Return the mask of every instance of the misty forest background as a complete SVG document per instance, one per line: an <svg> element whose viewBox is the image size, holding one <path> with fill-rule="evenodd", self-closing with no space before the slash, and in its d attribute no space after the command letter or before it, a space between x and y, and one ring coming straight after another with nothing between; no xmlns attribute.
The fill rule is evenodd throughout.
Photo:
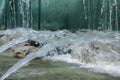
<svg viewBox="0 0 120 80"><path fill-rule="evenodd" d="M24 2L21 4L19 2L23 0L0 0L0 29L5 29L19 27L32 28L38 30L51 30L66 29L70 30L87 29L93 29L102 30L106 30L110 28L113 30L120 30L120 8L120 0L27 0L30 2Z"/></svg>

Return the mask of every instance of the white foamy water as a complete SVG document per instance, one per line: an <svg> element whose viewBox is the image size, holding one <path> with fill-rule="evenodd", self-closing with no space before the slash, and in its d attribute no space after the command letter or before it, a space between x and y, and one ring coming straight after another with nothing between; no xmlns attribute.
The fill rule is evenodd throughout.
<svg viewBox="0 0 120 80"><path fill-rule="evenodd" d="M119 77L120 75L120 34L116 32L109 32L103 33L105 32L91 31L86 31L88 32L83 33L85 32L79 32L75 33L77 34L79 38L74 39L76 40L74 44L73 44L68 48L71 50L71 54L56 55L47 57L44 59L49 59L53 61L58 61L56 60L63 61L70 63L74 63L79 65L80 63L81 67L91 68L92 71L103 73L106 73L110 75Z"/></svg>
<svg viewBox="0 0 120 80"><path fill-rule="evenodd" d="M27 30L23 28L16 28L18 29L14 29L2 31L1 30L0 35L5 34L15 35L16 37L14 39L10 40L8 40L5 38L6 39L6 43L5 43L1 46L0 47L0 54L11 47L15 45L28 40L29 39L36 39L36 36L34 36L38 33L37 32L31 29L27 29ZM4 39L3 38L3 40L4 40Z"/></svg>
<svg viewBox="0 0 120 80"><path fill-rule="evenodd" d="M66 62L70 63L74 63L79 65L82 67L91 68L92 71L103 73L106 73L113 76L120 76L120 68L119 70L120 64L120 33L116 32L105 32L85 30L86 31L81 30L76 32L77 33L72 33L66 30L58 31L50 32L52 31L38 31L30 30L28 31L25 29L15 29L16 33L19 30L19 34L24 35L21 33L27 34L26 36L27 38L25 39L31 39L39 41L40 43L44 43L45 45L37 51L32 53L21 60L17 63L11 68L6 72L0 80L3 80L11 74L17 70L22 67L27 63L33 59L37 57L44 57L44 59L49 59L54 61L58 61L57 60ZM10 45L8 46L13 46L12 43L14 43L14 40ZM17 40L19 44L21 40ZM8 43L4 44L7 45L7 44ZM5 32L4 30L3 32ZM23 40L25 40L24 38ZM1 50L1 46L0 48Z"/></svg>
<svg viewBox="0 0 120 80"><path fill-rule="evenodd" d="M37 58L38 57L45 57L49 51L50 51L56 48L56 47L65 45L73 43L73 42L68 39L68 38L64 38L67 40L62 39L59 41L57 41L53 43L54 42L50 43L47 44L37 51L32 53L24 58L24 59L21 60L12 67L2 76L0 80L3 80L11 74L17 70L22 67L26 64L33 59Z"/></svg>

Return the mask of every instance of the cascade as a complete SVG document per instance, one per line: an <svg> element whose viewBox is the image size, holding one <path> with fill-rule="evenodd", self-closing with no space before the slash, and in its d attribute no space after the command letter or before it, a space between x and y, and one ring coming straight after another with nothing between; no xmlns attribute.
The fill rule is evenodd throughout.
<svg viewBox="0 0 120 80"><path fill-rule="evenodd" d="M4 17L5 15L5 20L4 24L7 28L11 28L22 27L27 28L31 27L32 20L31 5L31 0L18 0L20 1L14 0L10 0L8 1L6 0L5 9L5 13Z"/></svg>
<svg viewBox="0 0 120 80"><path fill-rule="evenodd" d="M100 25L103 30L107 30L111 31L114 30L118 31L118 9L117 0L102 0L101 14Z"/></svg>
<svg viewBox="0 0 120 80"><path fill-rule="evenodd" d="M10 23L9 27L13 28L13 26L16 27L16 17L15 4L15 0L10 0L9 3L9 7L8 5L9 9L9 13L10 12L9 16L10 20L9 18L9 25Z"/></svg>
<svg viewBox="0 0 120 80"><path fill-rule="evenodd" d="M94 29L103 30L107 30L111 31L113 30L118 31L118 23L119 25L118 20L118 1L116 0L99 0L101 1L97 0L90 0L92 1L83 0L83 4L84 14L80 15L83 16L84 16L85 22L87 22L88 29L91 29L96 30Z"/></svg>
<svg viewBox="0 0 120 80"><path fill-rule="evenodd" d="M22 27L27 28L28 28L32 25L29 25L32 23L31 18L32 17L31 12L31 8L30 10L31 6L31 0L20 0L18 4L19 6L20 12L22 19Z"/></svg>
<svg viewBox="0 0 120 80"><path fill-rule="evenodd" d="M119 1L117 0L77 0L80 1L75 4L79 4L80 9L76 9L77 13L80 21L76 22L76 26L78 23L78 26L75 27L78 28L87 29L98 30L102 30L107 31L105 30L113 31L111 30L118 31L119 29L119 14L120 14L118 10L119 6ZM4 16L4 19L1 20L4 20L0 22L4 22L4 25L8 27L5 29L9 28L22 27L27 28L31 28L35 27L31 24L39 24L38 20L39 21L40 20L40 22L43 21L41 17L44 19L45 16L48 16L44 14L44 15L40 17L41 16L37 14L38 10L40 14L42 15L46 10L48 6L53 7L51 4L53 4L52 1L46 0L41 0L41 5L39 5L38 3L36 7L32 6L32 4L35 4L30 1L32 0L18 0L20 1L14 0L8 0L4 1L1 1L0 11L0 15L1 17ZM72 18L73 15L75 15L71 13L73 12L68 11L68 13L72 15L69 15L70 19L72 19L68 21L73 21L70 23L73 24L72 22L74 22ZM50 20L49 22L55 21L53 19L49 19L49 17L47 18ZM37 9L38 5L42 8L40 9ZM53 12L51 15L58 15ZM72 28L74 27L69 24L68 25ZM69 11L69 8L73 8L74 10L74 7L69 7L68 8ZM35 29L39 28L38 27L37 25ZM33 10L31 10L36 8L37 10ZM36 11L37 12L32 12L32 11ZM38 18L35 18L35 16L38 17ZM35 20L33 23L33 19ZM78 10L80 10L81 11L77 11ZM31 14L34 13L34 15ZM63 13L65 12L60 12ZM58 2L57 0L56 2ZM59 14L58 16L60 16ZM40 19L38 19L39 17ZM35 15L36 14L38 15ZM79 25L80 24L80 27Z"/></svg>

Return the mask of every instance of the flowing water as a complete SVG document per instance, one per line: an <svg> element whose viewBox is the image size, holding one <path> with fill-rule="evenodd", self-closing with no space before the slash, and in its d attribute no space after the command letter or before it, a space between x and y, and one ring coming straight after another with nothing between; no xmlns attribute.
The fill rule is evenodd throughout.
<svg viewBox="0 0 120 80"><path fill-rule="evenodd" d="M92 71L98 73L105 73L111 76L116 77L120 77L120 68L119 70L120 64L120 33L111 31L112 32L108 32L85 30L81 30L77 31L74 33L72 33L66 30L62 30L51 32L53 31L35 31L31 29L22 29L18 28L18 29L3 31L1 31L1 33L12 32L20 35L19 36L19 37L9 42L4 44L0 47L2 53L2 51L4 51L10 47L23 41L25 41L29 39L31 39L39 41L39 42L44 44L44 46L38 50L30 54L23 59L20 60L3 75L0 80L3 80L16 71L25 65L32 60L39 57L40 59L41 57L46 60L57 61L62 61L67 63L74 64L79 66L79 68L90 68L91 70ZM18 31L19 29L19 33ZM69 68L68 69L69 71Z"/></svg>
<svg viewBox="0 0 120 80"><path fill-rule="evenodd" d="M20 0L18 6L19 4L20 13L22 17L22 27L26 27L26 28L30 27L30 23L32 23L31 18L32 13L31 15L30 4L31 0Z"/></svg>
<svg viewBox="0 0 120 80"><path fill-rule="evenodd" d="M35 40L41 42L39 43L44 44L44 46L38 50L30 54L23 59L22 59L15 64L2 76L1 76L0 80L3 80L22 67L32 60L39 57L40 58L42 57L43 60L49 60L53 61L50 63L54 63L54 61L59 61L76 65L80 67L74 72L76 73L80 68L84 68L89 69L93 72L100 73L105 73L115 78L120 76L120 34L118 26L119 22L118 17L119 13L118 8L119 7L118 2L120 1L114 0L90 0L92 1L85 0L81 0L83 5L79 7L83 7L82 11L80 11L80 17L84 17L80 20L81 25L80 28L82 28L85 26L89 29L87 30L80 30L73 33L67 30L60 30L52 32L53 31L37 31L30 29L27 28L32 26L30 25L34 24L32 23L31 0L19 0L17 3L15 0L11 0L7 2L3 0L2 0L0 4L1 4L0 9L0 18L1 18L3 14L3 10L6 6L6 10L4 11L9 11L5 13L5 15L7 20L4 24L7 28L11 28L19 26L23 27L25 28L20 28L2 31L0 31L0 35L5 34L15 34L18 36L10 41L8 41L1 46L0 47L0 56L9 48L15 45L28 40L29 39ZM50 5L49 0L46 0L45 5L42 7ZM70 70L69 66L67 66L66 70ZM5 5L5 3L8 3L8 5ZM82 15L81 12L85 12ZM83 23L83 25L81 21L85 21ZM97 31L93 29L101 30ZM53 70L52 68L53 72L55 72L54 68ZM23 29L26 28L28 29ZM47 72L42 72L45 73Z"/></svg>
<svg viewBox="0 0 120 80"><path fill-rule="evenodd" d="M20 43L28 40L29 38L30 37L35 35L35 33L34 35L35 31L30 29L26 31L25 29L19 29L19 28L15 30L14 29L12 30L1 31L0 34L0 35L4 34L8 34L13 35L11 34L15 35L13 34L17 35L17 38L11 40L3 44L0 48L0 53L1 53L13 46ZM36 37L32 37L31 39L34 38ZM32 35L29 34L33 33L32 34Z"/></svg>

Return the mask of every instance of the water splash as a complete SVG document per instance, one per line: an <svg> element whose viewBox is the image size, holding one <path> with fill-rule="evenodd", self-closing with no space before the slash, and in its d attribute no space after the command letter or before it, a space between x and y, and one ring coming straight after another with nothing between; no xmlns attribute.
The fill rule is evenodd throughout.
<svg viewBox="0 0 120 80"><path fill-rule="evenodd" d="M58 60L67 62L72 63L79 64L84 67L91 68L95 71L98 72L107 73L113 76L118 76L120 75L120 71L118 67L120 66L120 57L119 59L120 53L120 33L118 32L105 32L107 33L100 31L93 30L95 31L85 30L80 30L74 33L72 33L66 30L60 31L53 31L55 32L47 31L36 31L32 30L30 31L25 30L21 30L22 33L26 33L28 38L28 33L29 35L30 33L29 37L30 37L41 42L47 44L37 51L30 54L23 59L21 60L12 67L2 76L0 80L3 80L11 74L22 67L27 63L37 57L42 57L46 59L54 60L54 61ZM49 54L49 52L53 54L55 55L53 55ZM104 67L101 67L101 65L104 65ZM16 31L18 30L21 31L18 28ZM61 51L60 53L59 55L59 51ZM19 38L18 41L19 43ZM11 43L10 46L12 45ZM23 40L25 40L24 38Z"/></svg>
<svg viewBox="0 0 120 80"><path fill-rule="evenodd" d="M1 46L0 47L0 54L3 54L1 53L13 46L20 43L28 40L29 39L25 36L23 37L21 37L14 39L13 40L8 42Z"/></svg>
<svg viewBox="0 0 120 80"><path fill-rule="evenodd" d="M64 45L73 43L71 40L67 39L63 39L61 40L57 42L57 41L53 43L50 43L46 45L42 48L40 49L36 52L32 53L24 58L24 59L21 60L8 70L0 79L1 80L3 80L11 74L22 67L27 63L35 58L39 57L43 57L47 55L49 51L53 50L54 49L59 46L63 46Z"/></svg>
<svg viewBox="0 0 120 80"><path fill-rule="evenodd" d="M26 29L22 28L16 28L18 29L14 29L2 31L1 32L0 34L8 34L13 35L11 34L16 35L18 35L18 37L14 39L12 39L12 40L5 43L1 46L0 47L0 54L2 54L2 52L3 52L11 47L15 45L23 42L28 40L29 39L36 39L36 36L34 36L38 33L37 32L31 29L24 30ZM31 33L32 33L32 34L31 35Z"/></svg>

